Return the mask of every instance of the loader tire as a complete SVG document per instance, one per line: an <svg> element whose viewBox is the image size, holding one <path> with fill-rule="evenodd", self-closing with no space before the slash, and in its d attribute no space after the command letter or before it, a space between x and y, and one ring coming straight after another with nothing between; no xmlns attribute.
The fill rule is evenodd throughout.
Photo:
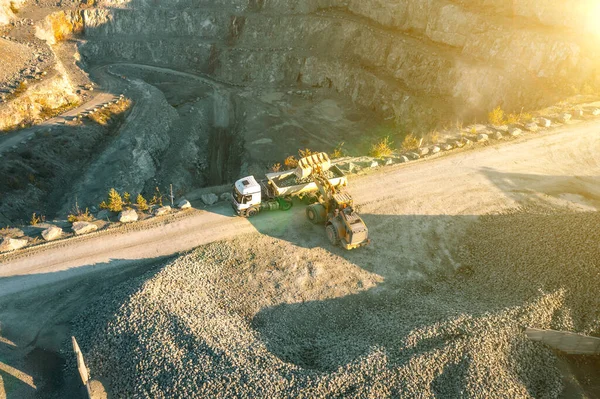
<svg viewBox="0 0 600 399"><path fill-rule="evenodd" d="M290 210L291 209L293 205L293 201L291 197L286 197L280 200L280 202L281 210L286 211Z"/></svg>
<svg viewBox="0 0 600 399"><path fill-rule="evenodd" d="M306 209L306 215L309 220L314 224L318 224L324 221L322 215L323 212L324 214L324 209L322 205L320 204L315 204L308 206Z"/></svg>
<svg viewBox="0 0 600 399"><path fill-rule="evenodd" d="M326 228L327 237L332 245L336 246L339 244L340 240L337 230L336 226L332 224L328 224Z"/></svg>

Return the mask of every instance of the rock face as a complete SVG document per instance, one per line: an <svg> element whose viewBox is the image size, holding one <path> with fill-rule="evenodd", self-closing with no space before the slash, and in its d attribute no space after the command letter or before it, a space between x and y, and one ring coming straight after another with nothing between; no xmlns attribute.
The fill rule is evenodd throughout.
<svg viewBox="0 0 600 399"><path fill-rule="evenodd" d="M169 206L163 206L158 208L154 211L154 215L156 216L160 216L165 215L171 212L172 208Z"/></svg>
<svg viewBox="0 0 600 399"><path fill-rule="evenodd" d="M8 238L2 238L0 242L0 253L4 252L8 252L20 249L26 246L29 240L25 239L10 238L6 237Z"/></svg>
<svg viewBox="0 0 600 399"><path fill-rule="evenodd" d="M49 241L55 240L61 236L63 232L62 228L61 228L57 226L50 226L41 233L44 240Z"/></svg>
<svg viewBox="0 0 600 399"><path fill-rule="evenodd" d="M124 223L130 223L135 222L138 220L138 216L137 212L133 209L128 209L130 210L125 210L120 213L118 217L119 218L119 222Z"/></svg>
<svg viewBox="0 0 600 399"><path fill-rule="evenodd" d="M178 208L183 210L188 209L189 209L192 207L190 202L188 200L182 199L178 204Z"/></svg>
<svg viewBox="0 0 600 399"><path fill-rule="evenodd" d="M89 234L88 233L98 230L98 226L94 224L89 222L80 221L78 222L74 222L72 226L72 231L77 235Z"/></svg>
<svg viewBox="0 0 600 399"><path fill-rule="evenodd" d="M216 194L212 193L208 193L210 194L205 194L201 195L201 199L205 205L212 205L218 202L219 198Z"/></svg>
<svg viewBox="0 0 600 399"><path fill-rule="evenodd" d="M510 14L516 12L504 0L482 1L407 0L400 2L392 0L246 1L218 2L219 8L190 7L192 0L180 0L175 7L157 6L141 0L133 8L92 9L84 10L85 31L88 41L82 50L85 56L95 59L138 62L186 70L192 68L229 83L260 86L298 84L330 88L364 106L379 110L387 117L402 118L413 125L418 121L439 119L440 115L469 111L486 112L501 103L534 108L545 102L552 103L551 96L539 96L537 87L558 87L568 81L570 87L581 87L584 82L593 82L597 73L593 67L599 56L585 36L564 35L570 28L552 14L564 12L564 6L521 0L515 6L524 21L516 28ZM549 29L542 35L535 29L541 18ZM119 0L110 0L108 5L125 3ZM185 46L191 42L197 42L198 46Z"/></svg>

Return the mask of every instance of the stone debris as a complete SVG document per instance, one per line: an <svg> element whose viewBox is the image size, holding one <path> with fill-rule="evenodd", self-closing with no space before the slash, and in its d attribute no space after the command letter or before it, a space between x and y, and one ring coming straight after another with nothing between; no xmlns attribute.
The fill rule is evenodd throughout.
<svg viewBox="0 0 600 399"><path fill-rule="evenodd" d="M47 241L51 241L59 238L63 233L63 229L57 226L50 226L41 233L43 239Z"/></svg>
<svg viewBox="0 0 600 399"><path fill-rule="evenodd" d="M72 228L73 232L77 235L82 235L90 233L97 230L99 228L96 224L88 222L83 221L73 222Z"/></svg>
<svg viewBox="0 0 600 399"><path fill-rule="evenodd" d="M593 110L592 109L591 114L594 116L600 116L600 108L597 108Z"/></svg>
<svg viewBox="0 0 600 399"><path fill-rule="evenodd" d="M200 197L204 204L208 205L212 205L218 202L219 198L216 194L212 193L207 193L209 194L204 194Z"/></svg>
<svg viewBox="0 0 600 399"><path fill-rule="evenodd" d="M536 132L539 130L539 126L535 122L531 122L525 125L525 129L531 132Z"/></svg>
<svg viewBox="0 0 600 399"><path fill-rule="evenodd" d="M162 216L168 214L172 211L172 208L169 206L163 206L158 208L154 211L154 215L157 216Z"/></svg>
<svg viewBox="0 0 600 399"><path fill-rule="evenodd" d="M477 135L477 142L484 142L489 140L489 138L488 134L482 133L481 133Z"/></svg>
<svg viewBox="0 0 600 399"><path fill-rule="evenodd" d="M410 161L408 157L404 155L403 155L398 158L399 163L405 163Z"/></svg>
<svg viewBox="0 0 600 399"><path fill-rule="evenodd" d="M568 113L564 113L559 116L559 120L561 123L565 123L569 122L572 118L572 115Z"/></svg>
<svg viewBox="0 0 600 399"><path fill-rule="evenodd" d="M445 144L441 144L440 147L443 151L448 151L453 149L453 147L452 145L448 143L443 143Z"/></svg>
<svg viewBox="0 0 600 399"><path fill-rule="evenodd" d="M541 127L546 128L548 128L552 126L552 122L550 119L544 118L540 118L538 119L538 123Z"/></svg>
<svg viewBox="0 0 600 399"><path fill-rule="evenodd" d="M440 152L441 150L442 149L438 146L434 146L432 147L431 148L431 152L432 154L436 154Z"/></svg>
<svg viewBox="0 0 600 399"><path fill-rule="evenodd" d="M222 201L231 202L232 198L232 194L229 192L225 192L220 195L220 200Z"/></svg>
<svg viewBox="0 0 600 399"><path fill-rule="evenodd" d="M118 216L119 222L124 223L130 223L135 222L138 220L138 216L137 212L133 209L127 209L129 210L124 210L120 212Z"/></svg>
<svg viewBox="0 0 600 399"><path fill-rule="evenodd" d="M184 199L183 199L178 203L177 207L182 210L189 209L192 207L190 202L188 200Z"/></svg>
<svg viewBox="0 0 600 399"><path fill-rule="evenodd" d="M583 117L584 115L584 113L582 109L579 109L572 111L572 116L578 118Z"/></svg>
<svg viewBox="0 0 600 399"><path fill-rule="evenodd" d="M504 138L503 134L499 131L492 133L491 138L493 138L495 140L502 140Z"/></svg>
<svg viewBox="0 0 600 399"><path fill-rule="evenodd" d="M16 250L20 249L24 247L28 244L28 240L26 239L12 238L8 237L5 237L0 240L0 253L13 251Z"/></svg>
<svg viewBox="0 0 600 399"><path fill-rule="evenodd" d="M522 130L518 128L514 127L512 128L510 128L509 131L510 136L515 137L520 136L522 134Z"/></svg>
<svg viewBox="0 0 600 399"><path fill-rule="evenodd" d="M420 157L422 157L429 154L430 150L428 147L422 147L418 149L418 153Z"/></svg>

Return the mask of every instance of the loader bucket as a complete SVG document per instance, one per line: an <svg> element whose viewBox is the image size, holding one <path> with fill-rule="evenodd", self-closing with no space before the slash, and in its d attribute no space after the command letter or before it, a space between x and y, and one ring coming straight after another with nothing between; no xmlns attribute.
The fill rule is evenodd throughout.
<svg viewBox="0 0 600 399"><path fill-rule="evenodd" d="M308 156L299 160L298 165L295 171L296 176L300 179L303 179L311 175L314 169L318 168L323 171L329 170L331 166L331 161L329 157L326 153L322 152Z"/></svg>

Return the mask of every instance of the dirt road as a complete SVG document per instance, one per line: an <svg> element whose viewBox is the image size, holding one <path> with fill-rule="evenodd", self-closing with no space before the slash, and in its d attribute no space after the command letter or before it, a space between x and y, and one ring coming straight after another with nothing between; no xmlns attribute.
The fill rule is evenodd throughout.
<svg viewBox="0 0 600 399"><path fill-rule="evenodd" d="M475 216L495 212L529 203L546 204L574 207L580 210L600 210L600 160L597 155L600 150L600 122L589 122L560 128L552 132L465 152L460 152L429 160L386 169L372 174L351 179L350 190L371 230L386 229L386 219L374 215L410 215ZM0 258L0 277L23 276L14 278L0 278L0 297L26 289L94 271L119 266L134 260L151 259L188 250L203 244L254 231L276 236L284 229L301 229L304 222L304 207L297 205L290 213L278 212L261 214L250 220L234 217L228 205L220 204L203 212L162 225L139 231L92 236L82 240L58 242L36 251L29 256L11 255ZM328 245L323 234L322 245Z"/></svg>

